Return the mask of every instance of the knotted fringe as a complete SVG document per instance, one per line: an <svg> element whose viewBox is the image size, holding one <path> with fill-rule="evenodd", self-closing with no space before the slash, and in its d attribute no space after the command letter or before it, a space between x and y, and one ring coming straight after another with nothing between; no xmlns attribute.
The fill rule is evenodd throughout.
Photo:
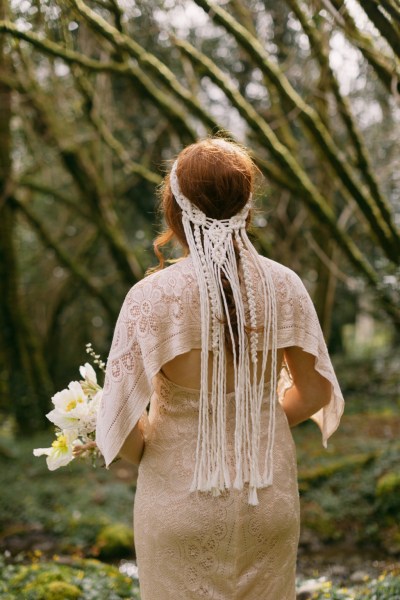
<svg viewBox="0 0 400 600"><path fill-rule="evenodd" d="M198 434L194 472L190 491L210 491L217 497L224 489L232 487L227 460L226 419L226 358L224 326L220 319L224 315L231 339L234 358L234 375L236 412L235 429L235 479L232 486L240 491L247 482L249 486L248 502L252 505L258 505L257 490L271 485L273 480L273 452L275 428L275 410L277 379L277 317L275 292L271 274L261 264L257 253L246 234L246 220L252 198L237 215L225 220L210 219L186 198L180 191L175 162L170 173L171 190L182 211L183 226L199 285L201 317L201 375ZM264 392L264 382L269 350L271 354L271 366L268 439L263 473L259 467L261 408ZM237 315L238 347L237 351L221 277L222 272L230 283ZM250 262L255 266L262 296L265 300L262 322L257 324L255 292L251 279ZM246 319L234 246L234 239L239 250L249 314L249 324ZM260 377L257 381L258 356L257 352L260 324L263 328L262 359ZM213 354L211 394L208 391L208 359L210 349ZM251 326L248 346L245 325Z"/></svg>

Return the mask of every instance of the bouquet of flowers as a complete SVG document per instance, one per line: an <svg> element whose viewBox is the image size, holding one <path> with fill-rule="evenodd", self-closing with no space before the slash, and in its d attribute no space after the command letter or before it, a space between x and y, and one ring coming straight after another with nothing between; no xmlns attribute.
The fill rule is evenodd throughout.
<svg viewBox="0 0 400 600"><path fill-rule="evenodd" d="M94 467L101 456L95 441L95 433L97 414L102 396L102 387L98 384L95 370L90 363L86 363L78 369L83 379L79 381L73 381L69 383L68 388L56 393L52 398L54 408L46 416L56 427L55 433L56 437L49 448L39 448L32 450L35 456L46 455L46 459L49 470L53 470L66 465L79 456L91 460ZM92 356L94 362L103 373L105 370L105 364L93 350L92 346L89 342L86 346L87 353Z"/></svg>

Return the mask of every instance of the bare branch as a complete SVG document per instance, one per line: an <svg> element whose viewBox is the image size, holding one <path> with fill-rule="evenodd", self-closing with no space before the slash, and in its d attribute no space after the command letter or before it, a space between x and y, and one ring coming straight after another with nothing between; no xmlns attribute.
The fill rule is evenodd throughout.
<svg viewBox="0 0 400 600"><path fill-rule="evenodd" d="M134 174L154 185L159 185L162 179L160 175L149 169L143 165L132 160L124 147L113 134L104 121L94 110L88 111L88 116L94 127L100 134L103 140L107 145L115 154L124 167L124 173L128 175ZM80 90L91 104L93 104L93 89L89 81L76 72L76 77Z"/></svg>
<svg viewBox="0 0 400 600"><path fill-rule="evenodd" d="M40 219L34 213L28 204L15 198L14 200L18 208L24 215L36 232L46 248L51 248L55 253L60 263L78 279L81 283L94 297L98 299L112 320L115 320L115 311L109 301L109 295L104 292L99 284L93 278L89 272L80 264L75 261L60 245L51 235L46 229Z"/></svg>
<svg viewBox="0 0 400 600"><path fill-rule="evenodd" d="M380 9L378 2L374 0L359 0L359 3L370 19L374 24L384 38L392 48L397 57L400 57L400 37L399 30L396 29L390 21Z"/></svg>
<svg viewBox="0 0 400 600"><path fill-rule="evenodd" d="M390 229L393 237L397 237L398 233L393 221L392 214L392 210L388 202L381 192L377 181L374 174L370 157L361 132L352 114L350 103L341 93L337 79L329 63L329 58L323 45L320 33L300 7L298 0L288 0L286 1L297 17L310 41L310 45L316 58L327 75L327 81L335 97L343 121L346 127L356 153L357 165L366 182L381 213L384 220Z"/></svg>
<svg viewBox="0 0 400 600"><path fill-rule="evenodd" d="M375 71L382 82L390 93L398 95L400 92L400 69L398 64L375 47L373 40L369 35L359 30L353 18L347 9L343 0L323 0L324 5L341 27L347 38L358 48Z"/></svg>
<svg viewBox="0 0 400 600"><path fill-rule="evenodd" d="M230 14L210 0L195 0L195 2L207 12L211 13L214 20L225 27L235 38L240 46L244 48L253 59L255 63L279 91L282 97L290 106L299 108L299 118L329 161L336 175L354 198L370 227L372 233L376 235L389 260L397 263L400 252L400 235L395 226L389 227L378 206L365 187L355 177L346 160L346 156L336 145L332 137L317 113L314 109L305 103L276 64L271 61L258 39L254 37L237 22Z"/></svg>
<svg viewBox="0 0 400 600"><path fill-rule="evenodd" d="M397 0L381 0L381 4L384 9L394 20L396 22L400 23L400 5L395 1Z"/></svg>
<svg viewBox="0 0 400 600"><path fill-rule="evenodd" d="M185 139L192 140L196 140L196 135L188 124L187 120L182 114L182 110L164 94L154 82L136 65L131 62L127 63L123 63L112 61L104 61L102 62L89 58L82 54L68 49L47 39L42 39L38 35L31 32L21 31L11 23L4 21L0 21L0 33L4 32L30 43L35 47L50 55L61 58L70 64L77 64L91 71L100 72L109 72L127 77L133 80L136 88L140 89L144 95L149 97L158 107L160 111L169 121L173 125L179 130Z"/></svg>
<svg viewBox="0 0 400 600"><path fill-rule="evenodd" d="M24 176L22 176L16 183L16 187L25 187L45 195L51 196L58 201L72 209L75 212L81 217L88 221L92 219L92 215L82 208L82 202L76 202L69 197L53 188Z"/></svg>
<svg viewBox="0 0 400 600"><path fill-rule="evenodd" d="M154 55L147 51L135 41L114 27L94 11L89 8L82 0L69 0L79 13L96 31L100 32L102 36L110 41L117 49L126 51L136 59L139 65L151 73L159 80L167 86L186 106L197 117L210 129L221 129L219 125L203 108L195 96L185 87L180 83L172 71Z"/></svg>

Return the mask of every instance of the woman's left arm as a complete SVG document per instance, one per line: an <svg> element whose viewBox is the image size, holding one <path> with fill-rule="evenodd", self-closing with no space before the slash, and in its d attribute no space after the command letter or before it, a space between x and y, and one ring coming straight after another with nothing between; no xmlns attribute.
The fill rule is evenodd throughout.
<svg viewBox="0 0 400 600"><path fill-rule="evenodd" d="M148 419L147 414L144 414L128 435L124 443L119 452L119 456L129 462L135 465L139 465L141 459L144 451L145 443L145 437L144 432Z"/></svg>

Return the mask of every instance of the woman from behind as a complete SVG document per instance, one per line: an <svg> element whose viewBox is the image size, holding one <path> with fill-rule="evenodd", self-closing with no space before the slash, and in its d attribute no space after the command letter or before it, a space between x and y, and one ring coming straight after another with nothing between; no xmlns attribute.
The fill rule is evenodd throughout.
<svg viewBox="0 0 400 600"><path fill-rule="evenodd" d="M154 241L161 268L133 286L126 296L115 329L107 367L103 401L97 424L97 442L108 465L118 454L139 465L134 511L134 532L142 600L201 600L294 600L296 559L299 533L299 504L295 448L290 428L311 417L321 428L324 444L337 427L343 410L343 400L311 299L298 276L287 267L258 255L247 235L253 203L255 167L247 152L240 146L216 137L187 146L179 155L162 187L162 206L168 229ZM184 258L165 268L160 247L175 238L183 247Z"/></svg>

